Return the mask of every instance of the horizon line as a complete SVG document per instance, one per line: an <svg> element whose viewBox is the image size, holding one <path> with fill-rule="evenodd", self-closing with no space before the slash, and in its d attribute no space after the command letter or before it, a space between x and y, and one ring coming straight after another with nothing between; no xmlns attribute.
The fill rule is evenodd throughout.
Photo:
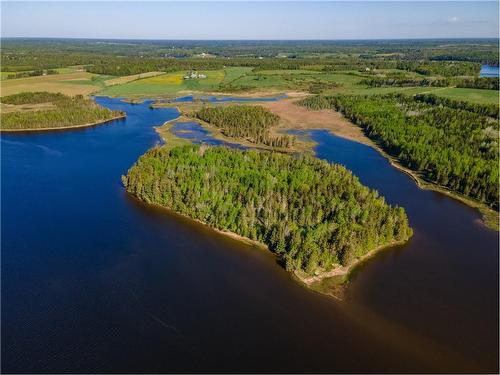
<svg viewBox="0 0 500 375"><path fill-rule="evenodd" d="M232 41L230 42L239 41L333 41L384 41L421 40L462 40L466 39L473 40L488 40L492 39L496 40L500 40L500 36L495 36L473 37L468 36L438 37L426 37L376 38L338 38L334 39L326 38L287 39L228 39L216 38L208 39L186 38L179 39L177 38L170 39L166 38L130 38L100 37L78 37L46 36L0 36L0 39L55 39L100 40L134 41Z"/></svg>

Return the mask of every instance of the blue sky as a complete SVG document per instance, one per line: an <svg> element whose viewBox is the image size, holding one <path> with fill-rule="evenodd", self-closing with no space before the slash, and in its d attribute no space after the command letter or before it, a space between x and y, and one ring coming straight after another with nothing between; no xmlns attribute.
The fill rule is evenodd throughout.
<svg viewBox="0 0 500 375"><path fill-rule="evenodd" d="M445 1L398 1L382 2L378 1L358 2L351 1L337 2L322 1L318 2L282 1L276 2L242 1L222 2L135 2L131 1L93 2L51 2L1 1L2 37L52 37L174 39L351 39L477 37L498 37L499 19L498 2L466 1L453 2Z"/></svg>

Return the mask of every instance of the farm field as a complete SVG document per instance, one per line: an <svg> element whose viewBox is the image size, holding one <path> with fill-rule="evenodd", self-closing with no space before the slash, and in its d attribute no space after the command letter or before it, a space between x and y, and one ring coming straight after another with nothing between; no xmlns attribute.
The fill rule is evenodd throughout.
<svg viewBox="0 0 500 375"><path fill-rule="evenodd" d="M15 79L2 80L0 96L5 96L25 92L44 91L56 93L58 92L72 96L80 94L83 95L89 95L101 89L102 85L103 76L97 76L93 74L85 72L73 72L69 73L57 74L52 75L31 77Z"/></svg>
<svg viewBox="0 0 500 375"><path fill-rule="evenodd" d="M125 84L108 87L99 93L102 95L109 96L137 96L160 95L171 95L181 91L210 91L217 90L220 84L224 79L224 70L215 70L211 71L199 71L200 74L204 74L208 77L204 79L194 79L184 80L184 76L187 72L181 71L159 75L154 77L136 80Z"/></svg>
<svg viewBox="0 0 500 375"><path fill-rule="evenodd" d="M58 72L56 73L63 74L70 73L79 71L83 67L81 66L70 66L66 67L52 69ZM6 71L0 72L0 79L2 80L7 79L12 76L14 76L18 73L23 73L32 72L35 70L19 70L21 71L9 72L11 71ZM31 77L24 77L27 78L33 78Z"/></svg>
<svg viewBox="0 0 500 375"><path fill-rule="evenodd" d="M229 67L225 69L225 76L223 82L225 84L229 83L239 78L244 75L249 74L254 69L250 67Z"/></svg>
<svg viewBox="0 0 500 375"><path fill-rule="evenodd" d="M451 99L458 100L467 101L480 104L499 104L499 91L493 90L478 89L466 88L444 88L442 89L436 89L430 92L438 96L445 97Z"/></svg>
<svg viewBox="0 0 500 375"><path fill-rule="evenodd" d="M155 76L164 74L164 72L147 72L149 73L144 73L132 75L113 78L107 80L103 83L107 86L110 86L128 83L136 80L146 78L153 77Z"/></svg>

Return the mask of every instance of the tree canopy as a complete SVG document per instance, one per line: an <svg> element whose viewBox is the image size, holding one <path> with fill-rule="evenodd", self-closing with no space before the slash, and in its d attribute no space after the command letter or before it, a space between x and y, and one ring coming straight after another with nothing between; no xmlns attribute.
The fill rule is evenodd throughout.
<svg viewBox="0 0 500 375"><path fill-rule="evenodd" d="M36 129L53 128L61 128L103 122L113 118L125 114L120 111L113 111L98 105L91 99L78 95L74 97L70 97L59 93L37 92L30 93L20 93L0 98L2 103L15 105L30 104L35 105L30 109L23 109L11 112L2 112L0 117L1 123L1 129L8 130ZM54 107L46 108L42 107L38 108L35 106L43 103L51 103Z"/></svg>
<svg viewBox="0 0 500 375"><path fill-rule="evenodd" d="M123 178L127 191L145 202L157 204L199 220L215 228L230 231L263 243L276 253L289 271L302 270L309 274L329 270L338 265L347 265L376 247L408 239L412 234L404 208L389 206L377 192L366 187L347 169L310 156L293 156L272 152L250 150L244 151L220 147L188 145L171 149L164 147L155 147L142 156Z"/></svg>
<svg viewBox="0 0 500 375"><path fill-rule="evenodd" d="M313 109L334 108L342 112L348 119L364 128L366 134L377 142L388 153L398 158L403 165L420 173L424 178L457 192L485 203L494 208L498 208L498 188L499 178L498 161L499 121L483 115L498 115L498 108L437 98L429 95L421 95L414 97L392 94L383 96L339 96L323 97L319 96L307 98L300 103Z"/></svg>
<svg viewBox="0 0 500 375"><path fill-rule="evenodd" d="M286 135L280 136L271 136L269 132L270 128L277 125L280 120L279 116L275 115L267 109L260 106L244 105L231 105L227 106L219 106L211 107L207 106L200 109L194 113L195 117L215 126L220 129L223 134L229 137L239 138L243 138L253 143L261 143L269 146L278 147L288 147L293 145L294 137Z"/></svg>

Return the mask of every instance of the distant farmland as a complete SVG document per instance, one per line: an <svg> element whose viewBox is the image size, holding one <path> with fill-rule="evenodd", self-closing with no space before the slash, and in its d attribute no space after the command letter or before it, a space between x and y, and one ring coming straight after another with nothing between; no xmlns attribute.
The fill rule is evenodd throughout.
<svg viewBox="0 0 500 375"><path fill-rule="evenodd" d="M210 91L218 89L220 83L224 80L225 76L224 70L214 70L212 71L199 71L200 74L206 75L206 78L200 79L189 79L185 80L186 71L182 71L164 74L148 78L140 79L120 85L110 86L103 90L100 94L110 96L137 96L160 95L165 95L174 94L180 91Z"/></svg>
<svg viewBox="0 0 500 375"><path fill-rule="evenodd" d="M59 92L64 94L73 96L79 94L84 95L88 95L102 89L102 81L103 77L97 76L83 71L77 72L40 76L24 78L2 80L1 91L2 96L10 95L22 92L44 91L56 93Z"/></svg>

